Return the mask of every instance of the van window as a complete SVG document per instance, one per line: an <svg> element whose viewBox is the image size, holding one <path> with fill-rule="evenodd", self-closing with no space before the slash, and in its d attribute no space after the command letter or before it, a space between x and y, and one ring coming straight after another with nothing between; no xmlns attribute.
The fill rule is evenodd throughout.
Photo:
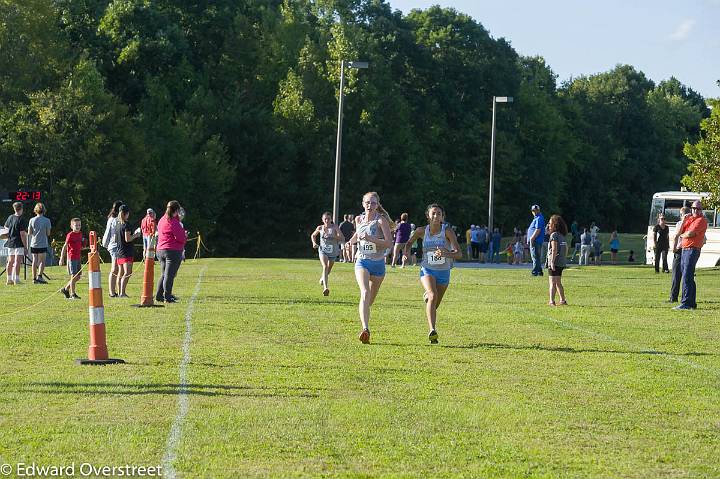
<svg viewBox="0 0 720 479"><path fill-rule="evenodd" d="M680 219L680 209L684 206L688 206L688 201L680 199L666 199L664 202L664 211L666 223L671 224L677 223Z"/></svg>
<svg viewBox="0 0 720 479"><path fill-rule="evenodd" d="M663 212L665 200L662 198L654 198L652 202L649 223L650 226L657 224L657 219L659 214Z"/></svg>

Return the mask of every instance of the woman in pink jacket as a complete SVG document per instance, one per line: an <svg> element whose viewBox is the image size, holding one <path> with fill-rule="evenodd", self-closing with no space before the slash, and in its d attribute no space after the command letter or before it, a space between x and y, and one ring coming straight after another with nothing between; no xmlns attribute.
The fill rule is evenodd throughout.
<svg viewBox="0 0 720 479"><path fill-rule="evenodd" d="M161 265L161 275L158 284L156 295L157 302L173 303L177 302L177 298L172 294L174 280L181 262L187 237L186 233L181 224L178 216L181 208L178 201L172 200L167 205L165 214L159 221L157 227L158 234L157 255Z"/></svg>

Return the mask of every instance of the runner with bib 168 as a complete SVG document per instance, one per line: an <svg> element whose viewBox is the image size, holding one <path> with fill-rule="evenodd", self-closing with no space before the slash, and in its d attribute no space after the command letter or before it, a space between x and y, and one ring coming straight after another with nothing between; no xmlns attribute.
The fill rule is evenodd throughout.
<svg viewBox="0 0 720 479"><path fill-rule="evenodd" d="M429 224L424 228L417 228L406 245L403 256L408 256L408 247L418 238L423 238L423 257L420 274L420 280L424 290L423 296L426 303L426 315L430 330L429 337L430 342L434 344L438 343L438 334L436 330L436 324L437 310L449 285L451 268L454 260L461 259L462 255L455 232L445 224L445 211L439 204L431 204L425 209Z"/></svg>

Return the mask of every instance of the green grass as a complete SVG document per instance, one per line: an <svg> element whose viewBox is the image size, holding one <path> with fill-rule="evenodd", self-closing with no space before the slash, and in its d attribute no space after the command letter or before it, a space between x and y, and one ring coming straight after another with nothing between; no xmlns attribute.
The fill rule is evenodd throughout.
<svg viewBox="0 0 720 479"><path fill-rule="evenodd" d="M6 314L44 299L51 287L24 283L17 287L0 286L0 463L154 465L161 463L177 409L186 308L202 269L206 268L192 315L191 361L188 366L189 410L184 422L175 465L179 477L720 477L720 359L716 348L720 341L720 285L716 269L698 272L699 308L696 312L673 312L665 303L670 278L643 267L570 268L563 277L571 307L546 307L547 278L533 278L525 271L455 269L446 299L439 312L440 345L429 345L417 269L389 271L371 317L372 345L358 342L357 291L351 266L339 263L331 277L331 297L320 295L318 261L216 259L183 264L175 289L183 302L156 310L130 308L140 294L140 277L132 279L129 291L134 300L105 300L109 351L129 364L105 367L77 367L72 360L87 355L87 301L68 301L58 295L19 314ZM60 268L51 268L52 285L59 287ZM87 298L85 281L79 293Z"/></svg>

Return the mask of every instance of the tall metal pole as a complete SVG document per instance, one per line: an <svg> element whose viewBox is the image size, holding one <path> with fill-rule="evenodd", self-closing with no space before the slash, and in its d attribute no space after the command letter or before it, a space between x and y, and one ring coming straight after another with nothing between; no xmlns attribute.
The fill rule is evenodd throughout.
<svg viewBox="0 0 720 479"><path fill-rule="evenodd" d="M344 98L343 99L344 79L344 60L341 60L341 74L340 81L339 100L337 129L336 155L334 185L333 214L333 220L335 224L338 224L339 209L339 195L340 173L341 158L342 138L343 110Z"/></svg>
<svg viewBox="0 0 720 479"><path fill-rule="evenodd" d="M493 96L492 120L491 135L491 149L490 168L489 191L488 229L490 235L493 231L493 230L494 184L495 154L495 134L496 112L496 97Z"/></svg>

